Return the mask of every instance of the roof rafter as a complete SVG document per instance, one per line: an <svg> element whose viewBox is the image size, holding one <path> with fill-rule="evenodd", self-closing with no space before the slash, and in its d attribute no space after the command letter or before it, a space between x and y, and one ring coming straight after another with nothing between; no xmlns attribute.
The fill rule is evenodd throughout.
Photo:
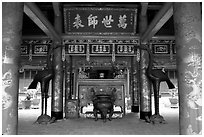
<svg viewBox="0 0 204 137"><path fill-rule="evenodd" d="M146 30L142 35L141 38L141 42L145 42L153 37L161 28L170 18L173 14L173 11L172 2L167 2L169 3L165 3L165 4L162 8L157 14Z"/></svg>

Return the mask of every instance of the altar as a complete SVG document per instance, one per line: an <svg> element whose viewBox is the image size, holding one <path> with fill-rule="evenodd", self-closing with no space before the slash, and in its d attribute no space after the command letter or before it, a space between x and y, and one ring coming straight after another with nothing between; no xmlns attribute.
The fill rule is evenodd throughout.
<svg viewBox="0 0 204 137"><path fill-rule="evenodd" d="M135 67L131 67L131 63L132 64L136 63L136 56L109 56L112 54L105 54L99 53L101 54L89 54L93 56L84 56L77 54L78 55L73 54L73 56L69 58L67 56L68 63L71 65L67 65L66 70L66 81L67 85L65 85L65 90L66 95L65 104L65 118L71 118L93 116L93 103L92 98L93 94L92 90L96 94L111 94L112 91L115 90L115 95L116 99L114 102L114 107L113 117L123 117L126 113L130 112L132 103L131 98L132 100L134 94L135 98L137 94L131 92L132 91L137 89L135 83L136 73L134 73L136 69ZM92 53L95 48L91 47L94 48L89 52ZM100 43L99 47L103 47Z"/></svg>
<svg viewBox="0 0 204 137"><path fill-rule="evenodd" d="M116 99L114 103L114 113L117 113L121 115L121 116L125 115L125 95L126 83L125 79L82 79L77 82L77 91L79 106L79 110L80 108L79 114L89 114L93 112L93 110L85 111L84 107L92 106L93 103L91 99L92 95L91 89L92 90L94 90L96 95L101 94L105 94L110 95L112 90L115 89L116 89L115 96L116 94Z"/></svg>

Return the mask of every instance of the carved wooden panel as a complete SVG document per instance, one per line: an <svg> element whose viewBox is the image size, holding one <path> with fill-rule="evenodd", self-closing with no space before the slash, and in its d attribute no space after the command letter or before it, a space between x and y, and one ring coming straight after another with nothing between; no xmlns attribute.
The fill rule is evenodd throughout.
<svg viewBox="0 0 204 137"><path fill-rule="evenodd" d="M93 94L92 94L90 89L93 87L90 86L79 86L79 101L80 105L79 103L80 107L86 106L90 103L92 103L91 98Z"/></svg>
<svg viewBox="0 0 204 137"><path fill-rule="evenodd" d="M76 99L70 99L72 100L67 100L66 104L67 102L66 106L68 106L64 109L66 110L65 115L66 118L78 118L79 114L77 113L79 113L78 108L78 100Z"/></svg>

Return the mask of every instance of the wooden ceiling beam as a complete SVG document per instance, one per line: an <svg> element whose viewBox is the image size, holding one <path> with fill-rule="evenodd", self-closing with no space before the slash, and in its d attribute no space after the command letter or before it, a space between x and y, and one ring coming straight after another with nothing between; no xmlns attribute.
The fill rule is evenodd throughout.
<svg viewBox="0 0 204 137"><path fill-rule="evenodd" d="M35 3L31 2L25 2L24 7L24 11L37 26L47 35L52 39L57 41L61 41L61 37L60 36L49 21L48 20L37 6Z"/></svg>
<svg viewBox="0 0 204 137"><path fill-rule="evenodd" d="M141 14L142 16L146 16L147 14L146 15L148 7L148 2L141 2Z"/></svg>
<svg viewBox="0 0 204 137"><path fill-rule="evenodd" d="M165 4L161 9L156 15L155 17L146 30L142 35L141 38L141 42L145 42L153 37L161 28L170 18L173 14L173 11L172 2L167 2L169 3L165 3Z"/></svg>
<svg viewBox="0 0 204 137"><path fill-rule="evenodd" d="M55 15L58 16L62 15L61 14L60 9L60 3L58 2L52 2L53 7Z"/></svg>

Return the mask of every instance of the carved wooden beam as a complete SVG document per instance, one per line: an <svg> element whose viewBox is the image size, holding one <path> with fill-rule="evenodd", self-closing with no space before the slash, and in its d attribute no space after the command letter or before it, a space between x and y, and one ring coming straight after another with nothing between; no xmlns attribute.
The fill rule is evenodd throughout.
<svg viewBox="0 0 204 137"><path fill-rule="evenodd" d="M143 34L141 37L141 42L145 42L153 37L161 28L169 19L173 14L173 10L172 3L170 2L166 3L165 4L162 8L157 14L153 20L150 24L147 29Z"/></svg>
<svg viewBox="0 0 204 137"><path fill-rule="evenodd" d="M39 8L38 9L37 5L31 2L25 2L24 8L24 12L30 17L33 22L35 22L38 27L42 29L43 33L44 31L46 35L47 34L50 38L54 40L61 41L61 37L60 36L49 21L48 20L43 14Z"/></svg>

